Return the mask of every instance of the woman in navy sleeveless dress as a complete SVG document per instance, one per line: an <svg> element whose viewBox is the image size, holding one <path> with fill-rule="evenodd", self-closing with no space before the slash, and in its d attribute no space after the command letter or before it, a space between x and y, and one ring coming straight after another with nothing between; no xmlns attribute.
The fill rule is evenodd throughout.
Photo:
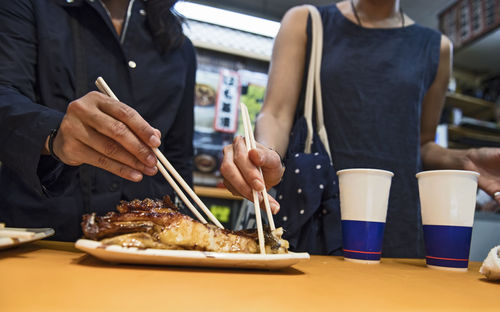
<svg viewBox="0 0 500 312"><path fill-rule="evenodd" d="M436 31L414 24L408 26L384 29L362 27L347 19L335 5L319 8L322 17L325 31L321 75L325 121L334 164L336 170L351 168L374 168L388 170L394 173L390 194L383 248L384 256L407 257L421 255L421 228L419 220L417 181L414 176L420 170L420 118L421 104L426 93L435 78L439 61L441 35Z"/></svg>
<svg viewBox="0 0 500 312"><path fill-rule="evenodd" d="M466 169L481 172L479 185L492 195L500 189L500 180L494 168L500 165L500 149L449 150L434 144L435 130L440 117L451 69L451 42L437 31L416 24L399 9L399 0L376 1L360 0L341 2L320 8L324 31L321 76L324 117L335 169L356 168L378 168L394 172L389 201L386 227L382 252L384 257L423 257L423 245L416 173L422 169ZM236 138L232 145L225 148L225 156L221 170L226 179L225 183L232 192L251 198L251 189L263 189L263 184L254 166L263 167L266 188L275 185L282 175L279 158L286 150L290 131L303 86L304 65L307 61L310 32L310 22L306 7L291 8L283 18L281 28L275 42L265 103L257 121L256 132L257 140L263 145L249 153L241 153L244 144L242 138Z"/></svg>

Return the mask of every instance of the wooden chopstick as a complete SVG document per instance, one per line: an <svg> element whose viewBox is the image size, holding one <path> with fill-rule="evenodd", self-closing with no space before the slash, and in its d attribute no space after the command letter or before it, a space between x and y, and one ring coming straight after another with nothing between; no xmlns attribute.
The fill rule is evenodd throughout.
<svg viewBox="0 0 500 312"><path fill-rule="evenodd" d="M157 167L164 177L181 199L191 211L202 223L207 224L207 222L185 195L171 176L171 173L175 178L205 213L214 224L220 228L225 229L222 225L184 180L158 148L151 148L157 157ZM95 83L99 90L117 101L118 99L109 87L102 77L98 77ZM165 168L166 166L170 174L169 174Z"/></svg>
<svg viewBox="0 0 500 312"><path fill-rule="evenodd" d="M192 204L173 179L169 173L166 170L162 164L158 159L157 162L157 166L159 170L164 177L181 199L188 207L191 211L203 224L207 224L208 223L205 219Z"/></svg>
<svg viewBox="0 0 500 312"><path fill-rule="evenodd" d="M259 241L259 248L261 254L266 254L265 248L265 244L263 230L262 219L260 209L260 204L258 196L258 192L256 190L252 189L253 200L256 219L258 237ZM247 152L251 150L250 134L250 130L247 123L247 119L245 118L246 106L242 103L240 103L241 110L243 123L244 127L246 147L247 147Z"/></svg>
<svg viewBox="0 0 500 312"><path fill-rule="evenodd" d="M218 227L223 229L222 224L218 220L211 212L208 208L201 200L194 191L183 179L181 176L171 164L165 156L156 148L154 148L153 151L157 157L170 173L175 177L177 181L198 205L202 209L212 222L218 226Z"/></svg>
<svg viewBox="0 0 500 312"><path fill-rule="evenodd" d="M254 136L248 109L244 103L241 103L242 107L242 112L243 122L244 126L248 129L250 145L250 149L256 149L256 142ZM266 190L262 191L262 195L264 199L265 208L270 228L273 232L275 230L275 226L272 213L270 207L268 195ZM261 177L263 177L262 170L260 167L258 167Z"/></svg>

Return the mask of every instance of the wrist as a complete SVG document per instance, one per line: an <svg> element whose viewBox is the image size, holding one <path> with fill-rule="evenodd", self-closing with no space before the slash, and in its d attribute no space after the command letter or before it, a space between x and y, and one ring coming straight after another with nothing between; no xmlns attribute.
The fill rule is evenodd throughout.
<svg viewBox="0 0 500 312"><path fill-rule="evenodd" d="M42 155L50 155L49 146L48 144L50 135L48 136L47 136L42 147L41 152Z"/></svg>
<svg viewBox="0 0 500 312"><path fill-rule="evenodd" d="M53 129L52 129L47 140L47 144L49 153L54 159L60 162L62 162L58 156L54 153L54 142L58 132L59 128L60 127Z"/></svg>

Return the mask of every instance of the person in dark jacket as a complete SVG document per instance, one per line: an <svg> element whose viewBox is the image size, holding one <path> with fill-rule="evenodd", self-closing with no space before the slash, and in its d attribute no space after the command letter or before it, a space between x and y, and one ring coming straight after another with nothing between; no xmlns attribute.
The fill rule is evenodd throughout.
<svg viewBox="0 0 500 312"><path fill-rule="evenodd" d="M13 227L53 227L56 233L53 239L71 241L81 237L80 223L82 214L92 212L103 214L114 209L120 200L155 198L174 194L161 175L157 175L156 160L151 148L158 147L187 181L192 182L192 154L194 89L196 61L193 45L183 34L180 19L171 12L176 0L101 0L22 0L16 1L0 0L0 141L2 145L0 153L0 220ZM112 99L96 91L94 83L99 75L104 78L121 102Z"/></svg>

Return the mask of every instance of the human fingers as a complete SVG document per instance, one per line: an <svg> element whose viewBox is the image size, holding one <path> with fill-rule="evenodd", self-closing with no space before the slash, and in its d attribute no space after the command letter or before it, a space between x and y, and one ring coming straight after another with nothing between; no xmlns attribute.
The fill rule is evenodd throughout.
<svg viewBox="0 0 500 312"><path fill-rule="evenodd" d="M280 182L283 174L284 173L284 169L281 163L281 159L279 155L274 151L270 149L264 147L250 150L248 155L253 164L261 168L263 177L266 185L266 190L272 187Z"/></svg>
<svg viewBox="0 0 500 312"><path fill-rule="evenodd" d="M492 194L494 195L492 196L496 202L500 205L500 191L498 191Z"/></svg>
<svg viewBox="0 0 500 312"><path fill-rule="evenodd" d="M83 164L85 161L85 157L78 152L81 150L82 145L81 141L77 138L76 134L80 134L86 131L84 126L79 119L69 114L65 114L56 135L53 139L52 152L64 163L71 166L77 166Z"/></svg>
<svg viewBox="0 0 500 312"><path fill-rule="evenodd" d="M489 195L499 204L500 204L500 183L499 183L494 179L486 179L480 176L479 179L479 187Z"/></svg>
<svg viewBox="0 0 500 312"><path fill-rule="evenodd" d="M141 141L147 144L151 147L157 147L162 144L158 136L158 132L146 121L142 117L135 109L121 102L117 101L99 93L100 95L104 96L104 100L98 102L98 107L105 113L124 123Z"/></svg>
<svg viewBox="0 0 500 312"><path fill-rule="evenodd" d="M270 194L266 193L266 194L268 198L271 211L273 214L277 214L278 213L280 209L280 205L279 204ZM264 199L261 195L260 200L260 207L265 210L265 204Z"/></svg>
<svg viewBox="0 0 500 312"><path fill-rule="evenodd" d="M267 196L269 201L270 208L273 214L277 214L280 210L280 206L278 202L270 195L266 193ZM228 190L234 195L238 196L242 196L242 194L238 191L236 189L227 179L223 179L223 183ZM258 192L258 199L260 204L260 208L265 211L265 203L263 195L262 197L262 192ZM243 196L246 198L251 201L253 201L253 191L249 191L251 192L247 195L249 196Z"/></svg>
<svg viewBox="0 0 500 312"><path fill-rule="evenodd" d="M118 143L110 138L103 135L91 128L89 128L85 131L85 135L80 138L82 142L96 151L118 162L126 165L147 175L152 176L157 173L157 166L147 166L143 164L140 160L130 153Z"/></svg>
<svg viewBox="0 0 500 312"><path fill-rule="evenodd" d="M233 144L229 144L223 148L223 153L224 155L221 163L220 170L221 173L224 178L224 183L228 189L235 195L240 195L252 201L252 188L243 177L241 173L238 168L234 162L234 157Z"/></svg>
<svg viewBox="0 0 500 312"><path fill-rule="evenodd" d="M237 191L235 187L233 187L229 180L228 180L224 178L223 181L224 186L228 189L231 193L232 194L236 196L244 196L238 191ZM246 197L245 195L244 197Z"/></svg>
<svg viewBox="0 0 500 312"><path fill-rule="evenodd" d="M146 166L151 167L156 166L156 158L150 147L146 144L132 132L128 125L120 120L115 118L98 107L106 107L111 110L109 107L114 106L120 107L131 115L135 115L126 106L126 105L97 92L92 92L81 98L70 103L67 109L66 115L78 120L85 125L94 129L98 132L117 142L138 159ZM152 127L150 127L152 136L159 141ZM75 133L76 137L82 133Z"/></svg>
<svg viewBox="0 0 500 312"><path fill-rule="evenodd" d="M125 164L110 158L105 155L100 153L82 142L71 137L64 137L64 130L57 134L54 140L54 152L59 158L63 157L62 161L69 165L78 165L85 163L95 166L108 171L123 178L136 182L140 181L143 177L141 172Z"/></svg>
<svg viewBox="0 0 500 312"><path fill-rule="evenodd" d="M116 175L134 182L138 182L142 180L143 176L141 172L130 167L124 164L114 160L102 154L101 154L90 148L83 151L86 153L89 164L100 168L108 171Z"/></svg>
<svg viewBox="0 0 500 312"><path fill-rule="evenodd" d="M280 205L279 204L271 195L267 194L271 211L274 215L278 213L280 209ZM228 190L234 195L238 196L242 196L241 195L231 184L228 180L224 179L223 183ZM264 198L262 195L262 191L258 193L258 198L260 205L260 209L265 210L266 210ZM253 202L253 193L249 196L244 197Z"/></svg>
<svg viewBox="0 0 500 312"><path fill-rule="evenodd" d="M249 154L245 143L243 137L237 136L233 142L233 156L234 162L243 177L250 186L257 191L265 190L265 185L262 176L257 168L254 164L249 158Z"/></svg>

